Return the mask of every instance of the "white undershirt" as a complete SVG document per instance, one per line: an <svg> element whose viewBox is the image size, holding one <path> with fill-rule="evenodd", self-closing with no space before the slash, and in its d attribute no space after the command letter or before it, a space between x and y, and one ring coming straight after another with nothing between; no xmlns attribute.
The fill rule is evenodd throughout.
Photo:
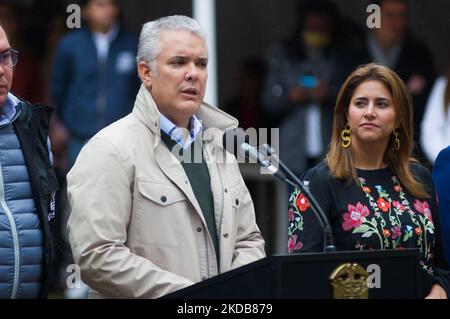
<svg viewBox="0 0 450 319"><path fill-rule="evenodd" d="M93 34L93 38L97 49L97 52L99 59L103 60L107 59L108 54L110 46L110 45L117 35L119 30L119 26L115 23L107 33L94 32Z"/></svg>

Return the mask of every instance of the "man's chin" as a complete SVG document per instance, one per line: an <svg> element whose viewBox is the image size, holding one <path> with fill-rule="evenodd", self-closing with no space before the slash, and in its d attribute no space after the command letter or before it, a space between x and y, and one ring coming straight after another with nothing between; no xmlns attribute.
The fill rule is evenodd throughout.
<svg viewBox="0 0 450 319"><path fill-rule="evenodd" d="M179 110L186 113L191 114L191 115L196 113L198 110L201 104L201 102L193 101L188 101L179 106Z"/></svg>

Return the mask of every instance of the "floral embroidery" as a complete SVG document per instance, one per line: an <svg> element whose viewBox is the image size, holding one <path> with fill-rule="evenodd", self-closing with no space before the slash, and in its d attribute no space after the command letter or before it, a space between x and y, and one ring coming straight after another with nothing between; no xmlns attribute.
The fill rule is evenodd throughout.
<svg viewBox="0 0 450 319"><path fill-rule="evenodd" d="M393 176L394 189L399 194L399 200L392 201L389 194L379 185L375 185L375 188L378 193L379 197L376 201L367 190L371 189L365 185L365 179L359 178L361 189L365 194L369 201L370 206L374 212L374 218L366 219L357 227L353 230L353 234L360 233L362 238L368 238L375 234L378 238L380 242L380 248L383 249L404 247L401 244L410 240L415 235L419 237L417 240L417 246L427 259L430 248L427 244L427 234L434 234L434 227L430 208L426 201L422 202L416 199L414 203L415 210L421 214L417 217L416 212L411 209L411 206L405 195L397 177ZM404 213L408 213L414 227L407 225L403 226L400 218ZM350 230L346 222L348 219L347 213L343 214L343 229L347 231ZM387 229L387 218L393 227ZM382 217L380 212L384 213L386 217Z"/></svg>
<svg viewBox="0 0 450 319"><path fill-rule="evenodd" d="M389 202L388 202L384 199L383 198L379 198L377 201L377 204L380 209L384 212L388 212L390 208L390 206Z"/></svg>
<svg viewBox="0 0 450 319"><path fill-rule="evenodd" d="M414 230L416 234L416 235L421 236L422 234L422 229L420 227L416 227Z"/></svg>
<svg viewBox="0 0 450 319"><path fill-rule="evenodd" d="M428 203L426 201L422 202L416 199L414 206L417 211L425 215L428 220L432 222L432 218L431 211L430 211Z"/></svg>
<svg viewBox="0 0 450 319"><path fill-rule="evenodd" d="M425 264L424 261L421 260L420 263L421 267L431 276L433 276L433 268L428 265Z"/></svg>
<svg viewBox="0 0 450 319"><path fill-rule="evenodd" d="M348 207L348 212L343 215L344 221L342 226L344 230L348 231L349 230L353 228L357 228L362 224L363 218L370 215L370 212L367 206L363 206L362 204L358 202L355 206L349 204Z"/></svg>
<svg viewBox="0 0 450 319"><path fill-rule="evenodd" d="M297 242L297 235L292 235L294 236L290 236L288 242L288 252L291 253L296 250L300 250L303 246L303 243L301 242Z"/></svg>
<svg viewBox="0 0 450 319"><path fill-rule="evenodd" d="M413 228L409 225L408 225L404 228L406 228L405 237L404 235L403 242L405 242L410 238L412 238L413 234L412 230Z"/></svg>
<svg viewBox="0 0 450 319"><path fill-rule="evenodd" d="M402 250L407 248L416 247L421 251L421 267L431 275L433 271L431 264L434 241L430 241L430 237L433 238L434 228L432 213L428 202L413 198L410 205L411 197L407 197L396 176L392 176L391 180L393 185L390 190L381 185L366 186L366 179L359 178L360 187L368 202L361 201L347 204L347 210L342 213L341 227L344 231L359 235L354 237L354 248L359 250L382 249L393 249ZM298 190L294 190L290 198L288 240L288 249L289 253L302 249L304 245L299 234L304 230L304 215L309 214L310 206L309 200Z"/></svg>
<svg viewBox="0 0 450 319"><path fill-rule="evenodd" d="M363 191L366 193L370 193L371 191L372 190L368 187L363 187Z"/></svg>
<svg viewBox="0 0 450 319"><path fill-rule="evenodd" d="M371 207L374 211L374 219L367 216L367 219L361 220L361 224L353 230L353 234L360 233L362 238L368 238L375 234L379 240L381 249L405 249L403 245L416 235L417 246L427 261L431 260L430 254L431 246L427 241L427 234L434 234L434 226L431 211L427 201L422 201L415 199L413 207L419 214L412 210L409 202L405 195L397 177L393 176L391 180L394 184L394 190L398 193L399 199L393 201L388 193L379 185L375 185L375 188L378 193L379 197L376 201L368 191L369 187L365 186L366 181L362 178L359 179L361 188L368 199ZM414 226L408 225L403 226L401 222L400 217L407 213ZM386 228L387 222L386 222L387 217L392 226L390 229ZM347 218L345 212L343 217L345 225ZM343 229L347 231L352 228L348 229L343 224ZM433 270L427 270L429 266L422 267L429 272ZM382 211L385 215L381 215L379 211Z"/></svg>
<svg viewBox="0 0 450 319"><path fill-rule="evenodd" d="M392 229L392 239L396 239L400 237L401 237L401 232L399 226L394 226Z"/></svg>
<svg viewBox="0 0 450 319"><path fill-rule="evenodd" d="M294 212L292 208L289 208L289 222L293 222L294 220Z"/></svg>
<svg viewBox="0 0 450 319"><path fill-rule="evenodd" d="M303 230L303 218L302 214L306 212L309 207L309 203L306 197L297 190L295 190L291 196L289 200L291 206L289 209L289 216L288 239L288 253L292 253L296 250L300 250L303 246L303 244L301 241L297 242L298 237L295 233Z"/></svg>
<svg viewBox="0 0 450 319"><path fill-rule="evenodd" d="M296 205L299 209L302 212L306 212L310 206L308 200L301 192L297 198Z"/></svg>
<svg viewBox="0 0 450 319"><path fill-rule="evenodd" d="M392 205L398 210L402 212L406 211L406 207L404 205L397 201L393 201Z"/></svg>

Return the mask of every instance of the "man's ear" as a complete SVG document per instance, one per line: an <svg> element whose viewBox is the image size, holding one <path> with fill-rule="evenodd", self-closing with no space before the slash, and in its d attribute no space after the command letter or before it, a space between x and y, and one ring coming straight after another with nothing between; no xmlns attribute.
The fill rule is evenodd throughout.
<svg viewBox="0 0 450 319"><path fill-rule="evenodd" d="M138 68L139 78L140 76L142 82L148 90L150 90L152 85L152 82L154 75L150 67L149 63L141 61L140 63L139 61L137 68Z"/></svg>

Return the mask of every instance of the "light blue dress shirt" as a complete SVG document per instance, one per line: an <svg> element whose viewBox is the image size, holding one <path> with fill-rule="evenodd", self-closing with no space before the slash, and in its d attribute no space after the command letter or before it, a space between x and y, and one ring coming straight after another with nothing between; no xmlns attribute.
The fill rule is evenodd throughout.
<svg viewBox="0 0 450 319"><path fill-rule="evenodd" d="M190 133L187 140L185 142L184 139L183 128L178 128L175 124L162 114L160 112L160 124L161 130L169 136L181 146L186 149L191 145L202 132L203 129L201 121L194 115L190 118L189 129Z"/></svg>

